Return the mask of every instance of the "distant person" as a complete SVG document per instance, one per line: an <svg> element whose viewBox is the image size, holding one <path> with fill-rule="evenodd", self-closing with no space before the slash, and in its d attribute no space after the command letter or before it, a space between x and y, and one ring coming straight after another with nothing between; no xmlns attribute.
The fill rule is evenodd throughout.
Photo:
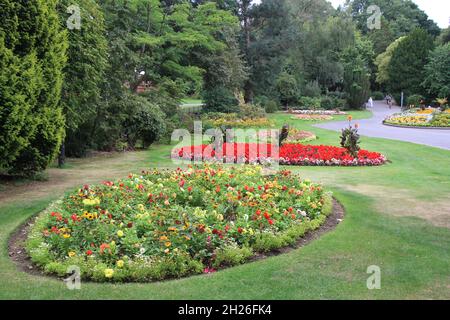
<svg viewBox="0 0 450 320"><path fill-rule="evenodd" d="M391 110L392 107L392 99L393 99L391 95L389 94L385 97L386 100L386 102Z"/></svg>
<svg viewBox="0 0 450 320"><path fill-rule="evenodd" d="M373 99L371 96L368 101L368 104L369 108L373 108Z"/></svg>

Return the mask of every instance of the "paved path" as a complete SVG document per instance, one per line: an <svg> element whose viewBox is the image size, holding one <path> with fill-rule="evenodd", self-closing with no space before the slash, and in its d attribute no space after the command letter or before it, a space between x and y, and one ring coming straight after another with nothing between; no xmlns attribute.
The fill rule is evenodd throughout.
<svg viewBox="0 0 450 320"><path fill-rule="evenodd" d="M375 101L373 109L368 109L373 112L373 118L361 120L356 121L361 125L359 131L361 135L372 137L386 138L388 139L405 141L450 150L450 130L430 129L404 128L391 127L383 125L382 122L389 114L400 112L400 107L393 107L390 110L384 101ZM346 121L341 121L337 122L329 122L315 125L316 127L338 131L347 126L348 122Z"/></svg>

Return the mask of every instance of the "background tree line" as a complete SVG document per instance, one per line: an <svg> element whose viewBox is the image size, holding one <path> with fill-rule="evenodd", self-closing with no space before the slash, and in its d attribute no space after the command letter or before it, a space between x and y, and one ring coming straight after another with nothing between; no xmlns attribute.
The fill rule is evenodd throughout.
<svg viewBox="0 0 450 320"><path fill-rule="evenodd" d="M179 109L180 99L187 97L202 98L206 104L203 111L236 112L243 103L255 104L273 112L280 107L361 108L372 91L383 91L398 95L401 91L429 99L449 96L449 30L441 30L412 2L404 0L348 0L344 7L335 10L326 0L264 0L256 4L249 0L44 0L0 0L0 169L1 173L29 175L44 169L58 156L84 156L90 150L111 151L147 147L155 141L162 140L176 127L189 126L192 119ZM367 7L371 4L379 5L383 13L380 30L367 30ZM67 30L68 5L77 4L81 10L81 29ZM144 83L146 90L138 90Z"/></svg>

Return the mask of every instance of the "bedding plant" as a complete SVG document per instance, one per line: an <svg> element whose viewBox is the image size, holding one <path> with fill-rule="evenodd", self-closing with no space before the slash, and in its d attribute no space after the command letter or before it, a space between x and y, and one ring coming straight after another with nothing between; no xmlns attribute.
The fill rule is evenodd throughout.
<svg viewBox="0 0 450 320"><path fill-rule="evenodd" d="M286 143L279 147L265 143L223 143L221 150L214 150L214 144L209 145L187 146L173 150L171 157L176 160L212 162L242 163L251 164L269 164L277 160L282 165L309 166L377 166L385 164L387 159L383 154L366 150L355 150L354 156L344 147L329 146L319 145L320 146Z"/></svg>
<svg viewBox="0 0 450 320"><path fill-rule="evenodd" d="M137 175L130 175L125 179L114 182L109 181L93 186L86 185L53 204L36 218L27 240L26 248L33 262L42 268L46 273L65 276L69 266L79 266L83 279L118 282L158 280L214 271L220 268L243 263L258 252L265 252L292 245L309 230L316 229L324 222L332 207L331 196L320 185L302 179L288 171L282 171L270 176L263 175L261 167L252 165L230 167L205 165L166 171L153 170Z"/></svg>
<svg viewBox="0 0 450 320"><path fill-rule="evenodd" d="M440 112L435 110L430 112L431 109L426 109L422 111L417 111L413 110L407 112L394 114L386 118L383 123L403 126L416 127L450 127L450 114L445 112Z"/></svg>

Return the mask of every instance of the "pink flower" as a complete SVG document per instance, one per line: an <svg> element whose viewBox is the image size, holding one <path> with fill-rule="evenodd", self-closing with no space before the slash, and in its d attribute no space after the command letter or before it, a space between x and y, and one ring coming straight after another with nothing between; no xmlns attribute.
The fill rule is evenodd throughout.
<svg viewBox="0 0 450 320"><path fill-rule="evenodd" d="M216 272L217 271L213 268L206 267L203 271L205 274L208 274Z"/></svg>

